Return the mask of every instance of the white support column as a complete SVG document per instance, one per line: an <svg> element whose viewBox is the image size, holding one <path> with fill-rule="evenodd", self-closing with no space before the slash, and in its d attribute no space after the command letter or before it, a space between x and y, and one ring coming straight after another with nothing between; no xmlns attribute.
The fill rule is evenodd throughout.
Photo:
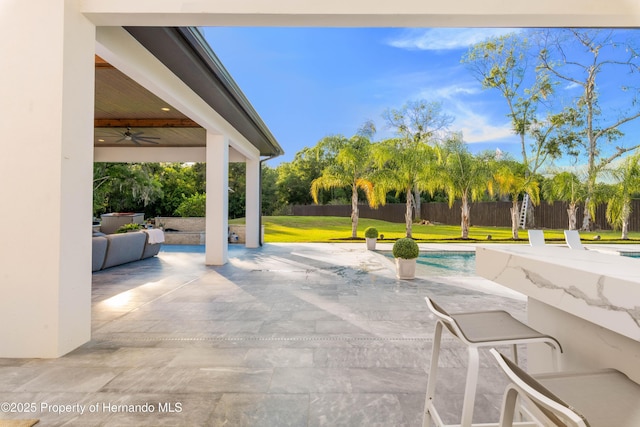
<svg viewBox="0 0 640 427"><path fill-rule="evenodd" d="M0 357L31 358L51 358L61 356L88 341L91 334L91 250L92 182L95 26L79 13L77 1L34 0L29 2L2 2L0 9L0 50L3 54L0 84L0 134L6 136L0 140L3 161L0 170L0 188L2 236L0 245Z"/></svg>
<svg viewBox="0 0 640 427"><path fill-rule="evenodd" d="M260 190L260 161L256 159L251 160L247 159L246 164L246 212L245 216L246 230L246 248L257 248L260 244Z"/></svg>
<svg viewBox="0 0 640 427"><path fill-rule="evenodd" d="M210 265L224 265L228 260L228 175L229 153L229 142L228 137L207 132L206 171L206 235L205 264Z"/></svg>

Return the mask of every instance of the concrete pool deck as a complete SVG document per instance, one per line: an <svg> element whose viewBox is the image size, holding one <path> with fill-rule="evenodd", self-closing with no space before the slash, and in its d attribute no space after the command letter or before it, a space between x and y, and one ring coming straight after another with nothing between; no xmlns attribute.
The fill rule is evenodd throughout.
<svg viewBox="0 0 640 427"><path fill-rule="evenodd" d="M429 295L452 312L485 309L504 309L524 321L526 302L522 296L502 291L503 287L476 277L426 277L419 272L413 281L396 280L392 262L382 254L365 250L365 244L268 244L252 251L240 246L231 246L229 263L221 267L206 267L201 251L185 252L169 247L157 257L97 272L93 276L92 309L92 341L59 359L0 359L0 401L22 406L22 411L0 413L0 419L38 418L41 426L361 426L421 426L434 322L423 299ZM445 333L438 390L439 410L446 423L458 422L465 379L466 349ZM474 422L496 422L505 379L485 353ZM446 245L442 249L464 245Z"/></svg>

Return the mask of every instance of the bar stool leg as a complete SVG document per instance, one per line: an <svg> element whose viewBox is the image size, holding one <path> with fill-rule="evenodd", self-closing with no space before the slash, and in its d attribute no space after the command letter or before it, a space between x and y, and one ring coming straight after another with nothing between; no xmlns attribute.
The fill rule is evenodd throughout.
<svg viewBox="0 0 640 427"><path fill-rule="evenodd" d="M508 387L503 399L501 415L499 425L501 427L505 427L512 426L514 421L515 412L516 405L518 398L517 391L511 387Z"/></svg>
<svg viewBox="0 0 640 427"><path fill-rule="evenodd" d="M469 427L472 425L472 421L478 377L479 369L479 352L477 347L473 346L468 346L468 353L469 357L464 399L461 423L461 427Z"/></svg>
<svg viewBox="0 0 640 427"><path fill-rule="evenodd" d="M437 321L435 327L432 348L432 353L429 372L426 396L425 399L425 406L423 418L423 427L429 427L431 424L431 416L429 409L433 404L437 379L436 380L437 374L440 349L443 325L440 321Z"/></svg>

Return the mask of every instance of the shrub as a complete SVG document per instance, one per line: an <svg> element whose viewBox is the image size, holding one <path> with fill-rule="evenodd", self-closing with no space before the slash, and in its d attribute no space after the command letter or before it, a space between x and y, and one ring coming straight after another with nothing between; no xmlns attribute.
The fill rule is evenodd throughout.
<svg viewBox="0 0 640 427"><path fill-rule="evenodd" d="M141 225L137 223L128 223L119 227L115 232L117 234L128 233L126 232L132 231L136 231L141 229Z"/></svg>
<svg viewBox="0 0 640 427"><path fill-rule="evenodd" d="M206 210L206 195L198 193L184 199L183 201L176 210L175 214L182 217L204 217Z"/></svg>
<svg viewBox="0 0 640 427"><path fill-rule="evenodd" d="M378 231L376 228L372 227L368 227L364 230L364 234L366 238L377 238L378 236Z"/></svg>
<svg viewBox="0 0 640 427"><path fill-rule="evenodd" d="M413 259L419 257L419 248L416 242L410 238L406 237L397 240L394 244L393 249L393 256L396 258L409 259Z"/></svg>

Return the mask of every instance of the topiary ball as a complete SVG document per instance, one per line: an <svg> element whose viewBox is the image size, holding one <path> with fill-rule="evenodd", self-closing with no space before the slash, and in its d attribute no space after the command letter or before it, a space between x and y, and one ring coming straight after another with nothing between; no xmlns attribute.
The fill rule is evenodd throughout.
<svg viewBox="0 0 640 427"><path fill-rule="evenodd" d="M372 227L367 227L364 232L366 238L377 238L378 236L378 231L376 228Z"/></svg>
<svg viewBox="0 0 640 427"><path fill-rule="evenodd" d="M394 244L392 252L395 258L409 259L413 259L419 257L419 248L416 242L411 238L406 237L397 240Z"/></svg>

